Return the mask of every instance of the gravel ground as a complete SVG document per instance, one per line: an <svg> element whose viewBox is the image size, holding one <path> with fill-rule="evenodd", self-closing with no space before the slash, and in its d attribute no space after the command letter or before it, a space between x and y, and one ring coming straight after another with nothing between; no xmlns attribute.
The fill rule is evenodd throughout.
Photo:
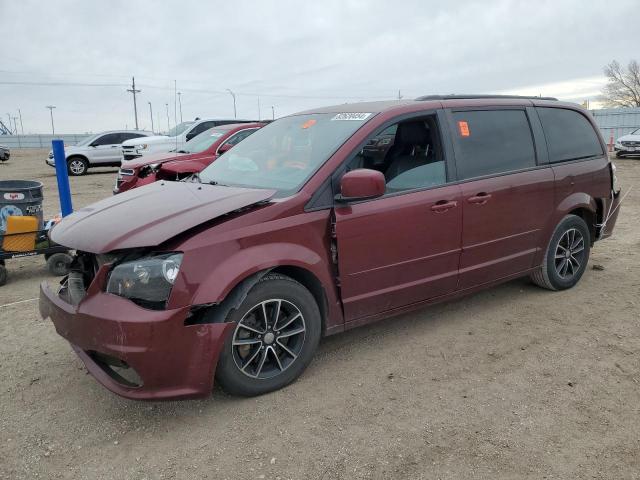
<svg viewBox="0 0 640 480"><path fill-rule="evenodd" d="M551 478L640 478L640 189L635 189L625 201L614 237L595 245L589 267L579 285L570 291L550 293L520 279L469 297L324 339L312 365L296 383L281 391L253 399L233 398L216 389L209 400L154 403L129 401L111 394L94 381L50 323L40 319L34 299L41 280L53 280L40 257L8 262L9 282L0 292L0 479L242 479ZM0 179L40 179L45 185L45 214L49 217L58 212L54 170L44 164L45 150L14 151L10 162L0 165ZM70 180L76 208L110 195L116 169L104 169ZM619 176L626 187L640 182L640 160L618 160Z"/></svg>

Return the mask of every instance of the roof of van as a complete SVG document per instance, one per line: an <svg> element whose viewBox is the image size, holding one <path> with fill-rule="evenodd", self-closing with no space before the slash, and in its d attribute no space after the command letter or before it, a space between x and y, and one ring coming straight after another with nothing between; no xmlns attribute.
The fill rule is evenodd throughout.
<svg viewBox="0 0 640 480"><path fill-rule="evenodd" d="M318 108L304 111L298 114L325 113L378 113L395 110L416 110L416 107L436 108L447 107L480 106L494 105L557 106L563 106L575 109L582 109L578 104L558 101L555 97L537 97L506 95L426 95L415 99L349 103Z"/></svg>

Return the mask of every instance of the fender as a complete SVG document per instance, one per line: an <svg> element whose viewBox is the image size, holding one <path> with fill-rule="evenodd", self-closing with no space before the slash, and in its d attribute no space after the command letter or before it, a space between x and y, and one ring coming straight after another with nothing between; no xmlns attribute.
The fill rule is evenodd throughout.
<svg viewBox="0 0 640 480"><path fill-rule="evenodd" d="M570 194L557 204L557 206L544 229L542 230L540 239L540 248L535 257L533 266L536 267L541 264L550 239L556 227L564 216L577 209L586 209L596 215L597 207L595 200L589 195L583 192L575 192ZM590 224L589 228L593 228Z"/></svg>

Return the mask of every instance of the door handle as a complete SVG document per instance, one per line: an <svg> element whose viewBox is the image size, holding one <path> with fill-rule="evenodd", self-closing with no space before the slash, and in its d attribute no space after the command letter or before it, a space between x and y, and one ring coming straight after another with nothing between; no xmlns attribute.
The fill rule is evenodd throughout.
<svg viewBox="0 0 640 480"><path fill-rule="evenodd" d="M457 207L457 201L454 201L440 200L430 207L433 212L438 213L442 213L450 209Z"/></svg>
<svg viewBox="0 0 640 480"><path fill-rule="evenodd" d="M492 195L485 192L481 192L474 196L468 198L467 200L469 203L476 204L482 204L480 205L487 203L488 201L492 196Z"/></svg>

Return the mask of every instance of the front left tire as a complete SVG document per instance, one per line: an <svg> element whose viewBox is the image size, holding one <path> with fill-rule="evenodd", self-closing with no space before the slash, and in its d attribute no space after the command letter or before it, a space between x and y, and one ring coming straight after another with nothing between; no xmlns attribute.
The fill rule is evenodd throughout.
<svg viewBox="0 0 640 480"><path fill-rule="evenodd" d="M83 175L87 172L89 164L87 160L81 157L72 157L67 160L68 171L69 175L75 176L79 176Z"/></svg>
<svg viewBox="0 0 640 480"><path fill-rule="evenodd" d="M227 338L219 359L216 371L216 379L223 389L231 394L243 396L254 396L280 389L297 379L306 368L312 359L321 336L321 314L314 297L304 286L291 278L280 274L268 274L253 286L238 309L232 311L227 320L235 324L234 330Z"/></svg>

